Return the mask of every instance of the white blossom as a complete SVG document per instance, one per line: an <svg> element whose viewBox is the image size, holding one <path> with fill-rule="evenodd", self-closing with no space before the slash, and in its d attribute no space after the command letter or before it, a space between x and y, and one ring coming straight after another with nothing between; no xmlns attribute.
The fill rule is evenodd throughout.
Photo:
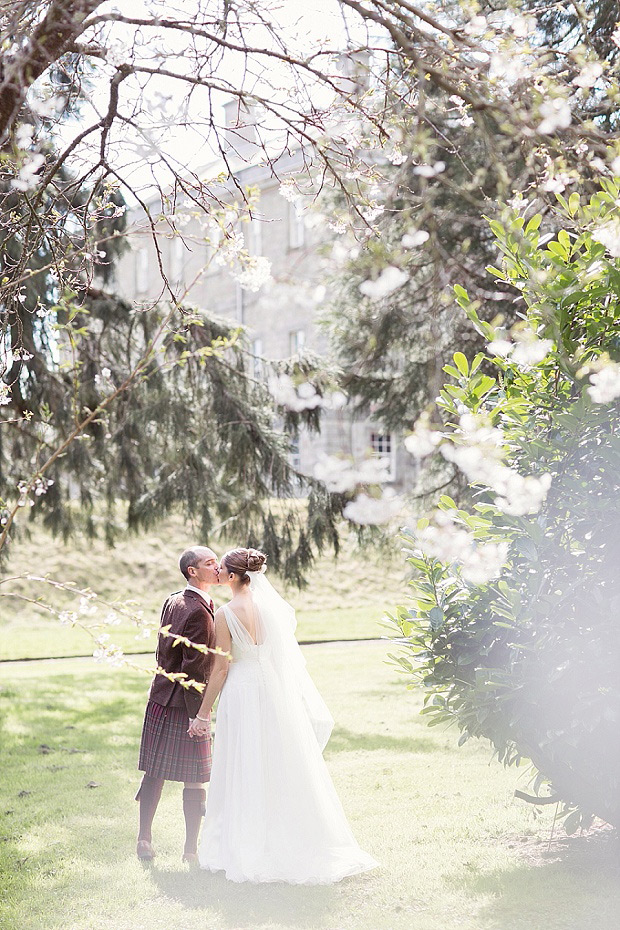
<svg viewBox="0 0 620 930"><path fill-rule="evenodd" d="M504 512L511 515L519 516L538 512L545 500L551 484L551 475L545 473L539 477L533 476L523 476L515 470L504 466L498 473L495 483L495 490L501 492L494 502L497 507Z"/></svg>
<svg viewBox="0 0 620 930"><path fill-rule="evenodd" d="M243 264L241 270L233 272L233 275L243 289L256 292L271 279L271 264L270 260L263 256L250 256Z"/></svg>
<svg viewBox="0 0 620 930"><path fill-rule="evenodd" d="M336 493L343 493L363 484L380 484L389 479L389 462L384 458L373 456L356 465L352 460L330 455L322 454L316 464L313 471L314 477L323 482L329 491Z"/></svg>
<svg viewBox="0 0 620 930"><path fill-rule="evenodd" d="M107 640L108 638L107 634L103 634L95 640L98 645L93 654L95 660L101 662L105 661L115 667L122 666L124 659L124 654L120 646L112 644L108 644Z"/></svg>
<svg viewBox="0 0 620 930"><path fill-rule="evenodd" d="M58 619L62 624L73 625L77 622L78 618L77 612L69 611L63 611L58 614Z"/></svg>
<svg viewBox="0 0 620 930"><path fill-rule="evenodd" d="M530 33L535 31L537 27L535 17L524 14L520 14L515 17L512 23L511 28L514 34L519 38L525 38Z"/></svg>
<svg viewBox="0 0 620 930"><path fill-rule="evenodd" d="M20 348L12 352L12 358L14 362L24 361L28 361L33 358L33 354L29 352L23 348Z"/></svg>
<svg viewBox="0 0 620 930"><path fill-rule="evenodd" d="M603 73L603 67L601 63L597 61L586 63L578 75L573 79L572 83L578 87L587 88L593 87L597 80Z"/></svg>
<svg viewBox="0 0 620 930"><path fill-rule="evenodd" d="M553 346L553 341L549 339L539 339L532 330L527 329L517 332L514 337L516 345L512 353L512 359L516 364L526 368L538 364L546 357Z"/></svg>
<svg viewBox="0 0 620 930"><path fill-rule="evenodd" d="M553 193L562 193L566 188L568 184L572 183L573 179L570 174L560 172L560 173L547 177L542 186L545 191Z"/></svg>
<svg viewBox="0 0 620 930"><path fill-rule="evenodd" d="M539 115L543 118L536 130L542 134L549 134L558 129L564 129L571 125L572 117L571 109L568 100L563 97L559 96L545 101L539 108Z"/></svg>
<svg viewBox="0 0 620 930"><path fill-rule="evenodd" d="M508 339L496 339L487 345L487 348L490 353L496 356L503 357L507 357L512 353L514 346Z"/></svg>
<svg viewBox="0 0 620 930"><path fill-rule="evenodd" d="M412 229L402 237L401 244L404 248L411 249L415 248L425 243L429 238L430 234L424 230L418 230Z"/></svg>
<svg viewBox="0 0 620 930"><path fill-rule="evenodd" d="M399 288L409 280L409 275L404 271L392 265L385 267L376 280L369 279L363 282L359 287L360 292L374 301L381 300Z"/></svg>
<svg viewBox="0 0 620 930"><path fill-rule="evenodd" d="M613 257L620 257L620 219L615 218L596 228L592 232L592 237L597 241L602 243Z"/></svg>
<svg viewBox="0 0 620 930"><path fill-rule="evenodd" d="M362 216L367 223L371 223L385 211L385 206L378 204L374 204L362 212Z"/></svg>
<svg viewBox="0 0 620 930"><path fill-rule="evenodd" d="M280 374L269 379L269 388L277 404L298 412L307 409L313 409L322 405L322 399L312 384L308 382L303 382L296 388L290 376L284 374Z"/></svg>
<svg viewBox="0 0 620 930"><path fill-rule="evenodd" d="M29 158L21 167L17 177L11 181L11 186L15 189L22 191L26 191L33 187L37 182L37 173L46 160L41 153L29 153Z"/></svg>
<svg viewBox="0 0 620 930"><path fill-rule="evenodd" d="M421 417L414 426L413 432L405 438L404 445L408 452L418 459L423 458L433 453L443 438L443 433L439 431L430 429L428 425L428 418Z"/></svg>
<svg viewBox="0 0 620 930"><path fill-rule="evenodd" d="M323 408L330 410L341 410L347 405L348 401L347 395L340 391L334 391L323 396Z"/></svg>
<svg viewBox="0 0 620 930"><path fill-rule="evenodd" d="M530 74L530 69L528 64L524 55L520 55L505 51L507 52L498 52L491 55L489 67L489 74L490 78L497 78L512 83L526 77Z"/></svg>
<svg viewBox="0 0 620 930"><path fill-rule="evenodd" d="M11 403L11 397L10 390L9 386L4 383L0 381L0 406L4 406Z"/></svg>
<svg viewBox="0 0 620 930"><path fill-rule="evenodd" d="M386 494L380 498L374 498L362 493L345 506L343 513L346 519L361 525L375 525L387 523L398 515L401 511L402 503L398 497Z"/></svg>
<svg viewBox="0 0 620 930"><path fill-rule="evenodd" d="M483 584L500 574L508 553L508 543L479 543L475 538L473 531L456 526L444 512L437 512L432 523L416 534L420 547L425 554L442 562L450 564L457 563L460 567L462 576L472 584Z"/></svg>
<svg viewBox="0 0 620 930"><path fill-rule="evenodd" d="M61 95L58 95L58 99L51 97L44 99L34 99L30 104L33 113L41 118L51 117L55 116L62 107Z"/></svg>
<svg viewBox="0 0 620 930"><path fill-rule="evenodd" d="M279 189L279 193L286 200L291 203L295 203L302 199L302 195L299 190L295 181L293 178L286 178L281 183Z"/></svg>
<svg viewBox="0 0 620 930"><path fill-rule="evenodd" d="M97 606L91 602L94 598L91 596L82 596L80 600L79 609L80 615L84 616L88 616L93 615L97 613Z"/></svg>
<svg viewBox="0 0 620 930"><path fill-rule="evenodd" d="M479 14L473 16L468 22L464 24L463 29L464 32L469 35L483 35L489 28L489 23L484 15Z"/></svg>
<svg viewBox="0 0 620 930"><path fill-rule="evenodd" d="M610 165L611 172L615 175L620 175L620 155L615 157L612 161Z"/></svg>
<svg viewBox="0 0 620 930"><path fill-rule="evenodd" d="M455 435L461 442L444 442L439 449L445 459L454 463L465 475L470 482L485 485L496 493L495 505L504 512L513 515L522 515L538 512L547 495L551 482L551 477L548 473L540 476L523 476L515 469L505 464L503 447L504 443L503 431L487 423L483 418L467 413L460 418L459 431Z"/></svg>
<svg viewBox="0 0 620 930"><path fill-rule="evenodd" d="M446 165L444 161L437 161L432 165L424 164L413 167L413 173L421 177L430 178L445 171Z"/></svg>
<svg viewBox="0 0 620 930"><path fill-rule="evenodd" d="M119 625L122 621L122 617L115 611L111 609L106 615L102 622L106 625Z"/></svg>
<svg viewBox="0 0 620 930"><path fill-rule="evenodd" d="M42 477L37 477L34 482L32 489L37 497L44 495L51 486L55 483L53 479L49 479Z"/></svg>
<svg viewBox="0 0 620 930"><path fill-rule="evenodd" d="M335 456L322 454L315 465L313 472L316 479L322 481L330 492L335 493L343 493L354 488L357 483L356 476L352 464L349 460Z"/></svg>
<svg viewBox="0 0 620 930"><path fill-rule="evenodd" d="M390 163L396 166L400 166L407 160L407 156L398 145L395 145L393 149L387 153L387 157Z"/></svg>
<svg viewBox="0 0 620 930"><path fill-rule="evenodd" d="M553 346L553 341L549 339L540 339L530 328L514 332L514 343L504 338L495 339L486 346L491 354L511 360L521 367L528 368L539 363L546 357Z"/></svg>
<svg viewBox="0 0 620 930"><path fill-rule="evenodd" d="M604 404L609 403L620 396L620 364L613 362L609 362L599 371L590 376L591 386L587 389L590 396L595 403Z"/></svg>
<svg viewBox="0 0 620 930"><path fill-rule="evenodd" d="M228 264L232 261L236 260L244 247L244 238L242 234L236 232L227 235L222 241L218 250L215 256L215 262L222 266Z"/></svg>
<svg viewBox="0 0 620 930"><path fill-rule="evenodd" d="M28 124L22 124L17 129L15 133L15 142L17 147L21 149L27 149L32 143L34 128Z"/></svg>

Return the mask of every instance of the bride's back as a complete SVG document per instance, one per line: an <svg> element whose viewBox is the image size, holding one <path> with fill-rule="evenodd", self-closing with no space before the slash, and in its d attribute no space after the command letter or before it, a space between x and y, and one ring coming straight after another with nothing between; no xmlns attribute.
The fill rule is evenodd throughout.
<svg viewBox="0 0 620 930"><path fill-rule="evenodd" d="M262 627L256 605L251 597L235 597L226 605L228 618L228 623L233 640L238 637L240 641L236 644L242 647L246 645L260 645L263 639Z"/></svg>

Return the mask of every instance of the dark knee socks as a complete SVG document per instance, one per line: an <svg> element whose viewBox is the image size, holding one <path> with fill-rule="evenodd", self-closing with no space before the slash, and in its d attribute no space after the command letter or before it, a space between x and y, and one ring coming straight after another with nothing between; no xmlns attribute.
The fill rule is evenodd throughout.
<svg viewBox="0 0 620 930"><path fill-rule="evenodd" d="M164 782L164 779L154 778L148 775L144 775L136 797L140 804L140 823L138 840L152 841L151 829L154 817L161 795Z"/></svg>
<svg viewBox="0 0 620 930"><path fill-rule="evenodd" d="M183 793L183 806L186 828L186 835L184 853L189 854L197 853L197 844L201 821L205 813L206 790L201 788L184 788Z"/></svg>

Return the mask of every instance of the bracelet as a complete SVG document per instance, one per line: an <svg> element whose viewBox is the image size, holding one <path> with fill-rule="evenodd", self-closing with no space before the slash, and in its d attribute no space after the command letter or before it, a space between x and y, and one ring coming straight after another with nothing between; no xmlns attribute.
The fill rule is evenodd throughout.
<svg viewBox="0 0 620 930"><path fill-rule="evenodd" d="M197 713L195 719L199 720L203 722L210 722L209 718L200 717Z"/></svg>

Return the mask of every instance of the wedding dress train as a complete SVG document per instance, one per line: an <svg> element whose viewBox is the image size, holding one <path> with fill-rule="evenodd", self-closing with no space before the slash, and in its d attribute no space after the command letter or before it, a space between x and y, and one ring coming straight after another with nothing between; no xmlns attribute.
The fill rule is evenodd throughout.
<svg viewBox="0 0 620 930"><path fill-rule="evenodd" d="M294 637L294 613L262 575L251 582L257 622L256 643L231 609L224 607L232 642L232 660L218 706L212 772L199 856L201 868L213 871L223 870L229 880L236 881L324 884L373 868L379 864L357 846L321 753L334 723L307 672L304 659Z"/></svg>

